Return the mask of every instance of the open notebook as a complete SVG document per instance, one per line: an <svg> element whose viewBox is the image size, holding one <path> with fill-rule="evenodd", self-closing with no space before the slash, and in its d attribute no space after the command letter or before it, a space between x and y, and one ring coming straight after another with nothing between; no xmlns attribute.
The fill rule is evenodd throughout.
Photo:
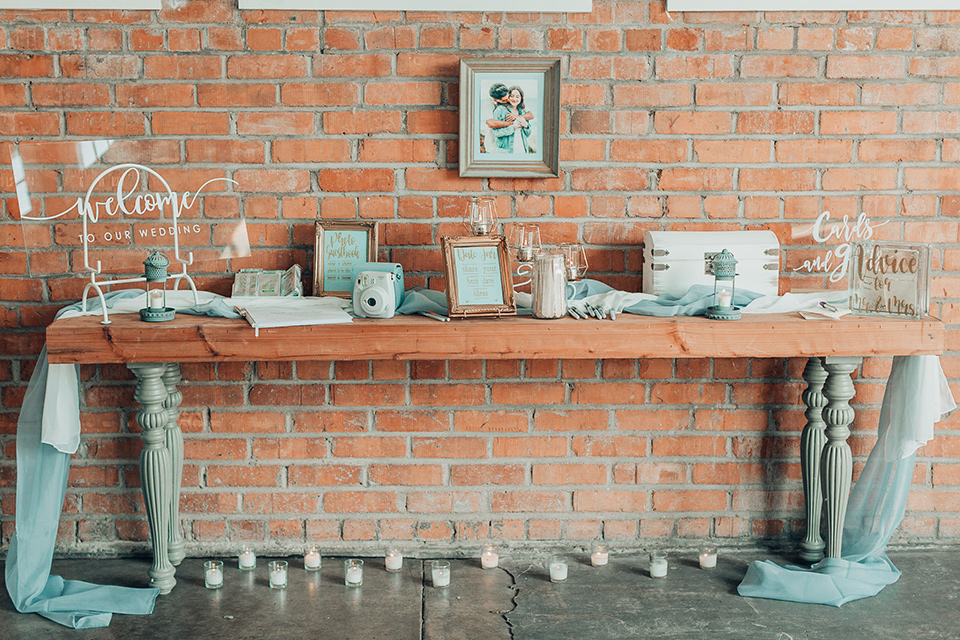
<svg viewBox="0 0 960 640"><path fill-rule="evenodd" d="M243 316L255 330L255 336L259 336L259 329L297 326L348 323L352 322L352 317L342 308L346 301L339 298L263 298L257 299L246 298L227 300L228 304L232 304L235 310Z"/></svg>

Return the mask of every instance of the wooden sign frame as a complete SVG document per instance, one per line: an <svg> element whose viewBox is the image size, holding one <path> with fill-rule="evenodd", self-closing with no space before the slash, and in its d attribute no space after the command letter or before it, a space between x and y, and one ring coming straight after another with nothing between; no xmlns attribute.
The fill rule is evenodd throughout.
<svg viewBox="0 0 960 640"><path fill-rule="evenodd" d="M325 254L324 248L328 234L347 231L354 232L358 231L365 232L366 236L363 249L355 263L372 262L377 262L378 240L378 222L316 221L315 232L313 274L313 296L332 296L348 298L352 296L352 269L344 269L343 273L347 274L343 284L345 288L325 289L326 272L332 262Z"/></svg>
<svg viewBox="0 0 960 640"><path fill-rule="evenodd" d="M508 250L505 235L488 235L486 236L463 236L442 238L442 245L446 283L446 290L449 317L454 318L481 317L496 317L516 315L516 305L508 254ZM458 279L458 250L471 248L487 249L492 248L496 251L496 263L499 269L499 285L497 289L501 294L501 303L489 302L471 303L466 295L466 284Z"/></svg>

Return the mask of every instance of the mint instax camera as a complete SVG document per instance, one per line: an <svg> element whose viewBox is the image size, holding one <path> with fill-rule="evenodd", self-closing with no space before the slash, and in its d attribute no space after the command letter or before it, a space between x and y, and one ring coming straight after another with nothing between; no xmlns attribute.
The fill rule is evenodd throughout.
<svg viewBox="0 0 960 640"><path fill-rule="evenodd" d="M362 271L355 276L352 296L354 313L357 317L374 318L390 318L394 316L397 306L396 286L397 276L394 272Z"/></svg>

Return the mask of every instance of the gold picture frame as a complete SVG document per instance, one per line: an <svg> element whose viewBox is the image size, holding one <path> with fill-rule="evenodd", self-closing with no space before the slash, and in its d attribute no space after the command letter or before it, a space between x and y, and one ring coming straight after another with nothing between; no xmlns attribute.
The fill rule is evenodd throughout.
<svg viewBox="0 0 960 640"><path fill-rule="evenodd" d="M449 317L454 318L481 317L496 317L516 315L516 304L505 236L499 235L442 237L442 246Z"/></svg>
<svg viewBox="0 0 960 640"><path fill-rule="evenodd" d="M315 227L313 274L313 296L351 297L353 288L352 271L354 266L361 263L377 261L378 241L378 222L317 221Z"/></svg>
<svg viewBox="0 0 960 640"><path fill-rule="evenodd" d="M494 59L466 58L460 60L460 104L459 175L463 177L559 177L560 103L560 58L505 58Z"/></svg>

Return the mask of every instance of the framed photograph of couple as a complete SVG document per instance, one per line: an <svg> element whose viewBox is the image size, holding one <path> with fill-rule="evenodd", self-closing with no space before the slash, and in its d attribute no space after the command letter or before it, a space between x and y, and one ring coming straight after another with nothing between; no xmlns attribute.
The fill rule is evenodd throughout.
<svg viewBox="0 0 960 640"><path fill-rule="evenodd" d="M560 65L560 58L504 58L494 59L470 58L460 60L460 107L459 172L461 177L555 177L559 175Z"/></svg>

